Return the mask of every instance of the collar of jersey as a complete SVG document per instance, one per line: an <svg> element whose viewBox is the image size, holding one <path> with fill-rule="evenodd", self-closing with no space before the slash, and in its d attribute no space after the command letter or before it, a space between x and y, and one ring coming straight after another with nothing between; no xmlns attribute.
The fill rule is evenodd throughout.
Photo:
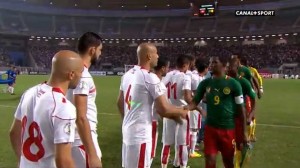
<svg viewBox="0 0 300 168"><path fill-rule="evenodd" d="M145 67L137 65L135 65L141 68L139 69L146 70L147 72L151 72L149 70L145 69Z"/></svg>
<svg viewBox="0 0 300 168"><path fill-rule="evenodd" d="M53 87L52 90L54 92L63 93L61 94L65 95L63 91L59 88L55 87Z"/></svg>

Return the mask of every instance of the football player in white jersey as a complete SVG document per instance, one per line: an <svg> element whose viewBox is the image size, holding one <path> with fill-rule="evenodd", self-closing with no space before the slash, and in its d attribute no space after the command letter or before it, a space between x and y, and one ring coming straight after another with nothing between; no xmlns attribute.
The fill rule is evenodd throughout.
<svg viewBox="0 0 300 168"><path fill-rule="evenodd" d="M175 118L178 121L182 121L179 117L185 117L189 112L182 107L171 106L164 95L165 94L161 86L159 78L155 74L150 72L150 69L157 65L158 58L157 49L153 44L145 43L139 45L137 50L138 64L133 68L124 74L122 78L117 105L123 119L122 128L123 141L122 152L122 167L127 168L149 168L150 166L152 143L152 105L155 103L156 112L163 117Z"/></svg>
<svg viewBox="0 0 300 168"><path fill-rule="evenodd" d="M197 134L199 130L201 127L201 115L198 110L194 110L190 112L190 140L189 145L190 149L189 152L189 156L193 158L196 157L201 157L201 154L195 151L195 149L197 141ZM190 56L190 71L189 69L186 73L191 79L191 89L193 92L194 93L197 89L199 82L199 77L198 72L195 68L195 58L196 57Z"/></svg>
<svg viewBox="0 0 300 168"><path fill-rule="evenodd" d="M185 115L186 120L183 120L183 124L179 125L171 121L167 120L164 121L163 136L163 141L162 158L161 160L163 168L167 167L168 160L170 152L170 146L175 143L175 152L174 167L179 167L184 168L187 166L188 158L188 153L189 155L188 148L190 135L189 120L189 115ZM169 74L168 78L164 79L164 82L167 83L168 93L169 98L170 102L174 105L183 107L188 104L192 100L191 83L191 79L189 75L186 75L186 73L189 68L190 64L190 60L189 56L185 55L178 55L176 62L176 70L171 71L171 75Z"/></svg>
<svg viewBox="0 0 300 168"><path fill-rule="evenodd" d="M157 113L153 103L153 112L152 131L152 143L151 160L151 165L156 153L157 142L158 134L158 122L159 118L160 118L158 113ZM157 66L154 67L154 72L160 80L161 81L164 76L166 76L167 72L169 71L169 67L170 63L166 58L160 57L159 57L158 61ZM162 89L165 93L166 99L167 97L167 90L165 86L162 82L160 82L161 86Z"/></svg>
<svg viewBox="0 0 300 168"><path fill-rule="evenodd" d="M77 117L76 122L78 134L75 135L75 140L73 150L73 157L75 158L76 164L78 168L102 168L101 158L102 154L98 143L97 126L98 121L97 118L97 109L95 101L96 97L96 87L93 79L91 75L88 70L90 66L96 63L101 54L102 46L102 40L100 36L96 34L91 32L87 32L80 37L78 43L78 51L83 61L85 67L82 76L78 85L73 91L73 97L69 98L69 99L74 101L74 104L77 110Z"/></svg>
<svg viewBox="0 0 300 168"><path fill-rule="evenodd" d="M199 78L198 85L205 79L209 77L207 74L208 74L208 62L203 59L197 59L196 62L196 67ZM198 134L198 140L197 140L200 144L204 139L204 133L205 121L206 117L202 115L200 115L201 117L198 121L198 122L201 126L199 131ZM207 109L206 110L206 105L205 101L201 101L199 105L200 105L204 113L206 113Z"/></svg>
<svg viewBox="0 0 300 168"><path fill-rule="evenodd" d="M50 77L47 83L37 85L27 90L23 95L15 113L15 117L10 132L10 140L15 153L17 157L20 168L75 168L74 161L73 162L71 151L75 136L75 128L76 110L72 103L67 100L65 96L68 88L75 88L79 82L83 68L82 59L74 52L65 50L57 53L52 60L52 69Z"/></svg>

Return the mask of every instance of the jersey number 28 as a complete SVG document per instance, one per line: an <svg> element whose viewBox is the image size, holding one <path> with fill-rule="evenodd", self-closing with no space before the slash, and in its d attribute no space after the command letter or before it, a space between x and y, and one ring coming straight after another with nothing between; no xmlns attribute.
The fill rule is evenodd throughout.
<svg viewBox="0 0 300 168"><path fill-rule="evenodd" d="M42 144L42 142L43 138L41 134L39 125L35 122L32 122L29 126L28 131L29 137L24 141L23 142L23 137L26 130L25 130L27 122L27 118L25 115L22 120L22 151L25 158L30 161L34 162L38 162L44 155L45 154L45 150ZM37 147L37 150L34 154L31 150L31 148L33 144Z"/></svg>

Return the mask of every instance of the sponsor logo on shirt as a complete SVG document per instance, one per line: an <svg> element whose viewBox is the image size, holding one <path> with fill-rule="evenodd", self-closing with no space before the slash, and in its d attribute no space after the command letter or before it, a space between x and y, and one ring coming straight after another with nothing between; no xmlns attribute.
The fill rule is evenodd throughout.
<svg viewBox="0 0 300 168"><path fill-rule="evenodd" d="M210 93L211 88L209 87L207 87L206 90L207 93Z"/></svg>
<svg viewBox="0 0 300 168"><path fill-rule="evenodd" d="M71 123L67 123L64 127L64 132L69 135L71 132Z"/></svg>

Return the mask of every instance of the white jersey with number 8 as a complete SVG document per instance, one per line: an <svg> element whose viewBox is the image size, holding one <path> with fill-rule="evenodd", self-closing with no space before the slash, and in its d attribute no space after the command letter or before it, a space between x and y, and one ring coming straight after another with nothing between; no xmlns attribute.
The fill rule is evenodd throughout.
<svg viewBox="0 0 300 168"><path fill-rule="evenodd" d="M24 93L16 111L15 116L16 119L21 121L22 125L21 141L22 141L20 168L56 168L55 161L55 144L66 143L70 143L74 142L75 134L75 124L76 114L75 107L65 97L60 89L51 87L46 84L41 84L31 88Z"/></svg>

